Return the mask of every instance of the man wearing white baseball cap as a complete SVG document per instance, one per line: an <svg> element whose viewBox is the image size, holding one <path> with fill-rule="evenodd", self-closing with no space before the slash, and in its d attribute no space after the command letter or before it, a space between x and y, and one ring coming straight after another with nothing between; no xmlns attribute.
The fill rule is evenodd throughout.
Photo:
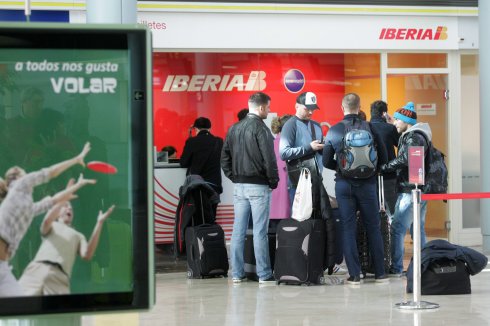
<svg viewBox="0 0 490 326"><path fill-rule="evenodd" d="M319 123L311 119L314 111L320 109L317 104L317 96L312 92L304 92L297 97L295 105L296 114L286 122L282 129L279 149L280 155L282 160L287 162L288 173L290 184L289 190L290 200L292 204L297 184L302 167L306 167L311 171L312 177L312 183L321 180L321 175L323 167L321 163L322 162L323 136L321 127ZM313 208L319 208L319 196L314 190L313 197Z"/></svg>

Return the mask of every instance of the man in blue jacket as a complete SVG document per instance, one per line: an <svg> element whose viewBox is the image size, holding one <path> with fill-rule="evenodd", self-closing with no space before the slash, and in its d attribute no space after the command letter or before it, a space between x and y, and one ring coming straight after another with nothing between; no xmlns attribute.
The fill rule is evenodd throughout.
<svg viewBox="0 0 490 326"><path fill-rule="evenodd" d="M383 242L380 227L380 221L376 185L377 180L376 173L366 178L356 178L344 176L340 171L338 158L342 148L342 142L344 138L345 130L348 124L355 124L366 129L370 129L374 140L374 144L377 149L378 158L377 162L378 166L386 162L386 152L382 139L375 129L370 127L369 123L360 119L358 115L360 108L360 97L353 92L345 95L342 101L342 109L345 117L341 122L331 127L327 134L323 151L323 166L329 169L336 170L336 180L335 191L340 214L343 232L343 251L349 274L347 283L356 285L360 283L360 277L361 269L357 247L356 214L359 210L368 235L369 249L374 261L375 275L375 281L380 283L388 281L384 269L384 255Z"/></svg>
<svg viewBox="0 0 490 326"><path fill-rule="evenodd" d="M269 221L269 214L271 191L276 188L279 181L276 157L275 157L272 133L263 121L267 117L270 110L270 97L262 92L258 92L251 95L248 102L249 112L246 117L235 124L228 131L223 147L221 158L221 165L224 173L234 184L234 205L235 215L231 243L231 258L233 283L240 283L245 280L244 263L244 244L250 213L253 221L253 239L259 284L275 284L275 280L272 274L267 233Z"/></svg>

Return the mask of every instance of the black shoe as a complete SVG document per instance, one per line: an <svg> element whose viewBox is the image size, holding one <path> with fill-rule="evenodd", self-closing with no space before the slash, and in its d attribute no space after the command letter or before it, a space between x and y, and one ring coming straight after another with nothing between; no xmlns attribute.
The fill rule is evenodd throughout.
<svg viewBox="0 0 490 326"><path fill-rule="evenodd" d="M276 281L274 277L272 276L267 279L263 280L259 280L259 285L276 285Z"/></svg>
<svg viewBox="0 0 490 326"><path fill-rule="evenodd" d="M375 283L385 283L389 282L389 279L387 275L385 274L378 277L375 277Z"/></svg>
<svg viewBox="0 0 490 326"><path fill-rule="evenodd" d="M388 276L390 277L399 278L403 276L403 272L398 272L391 268L389 270Z"/></svg>
<svg viewBox="0 0 490 326"><path fill-rule="evenodd" d="M243 276L245 277L233 277L232 282L235 284L239 284L243 282L246 282L248 280L247 277Z"/></svg>
<svg viewBox="0 0 490 326"><path fill-rule="evenodd" d="M348 280L347 278L347 283L353 285L360 285L361 282L360 277L361 276L349 276Z"/></svg>

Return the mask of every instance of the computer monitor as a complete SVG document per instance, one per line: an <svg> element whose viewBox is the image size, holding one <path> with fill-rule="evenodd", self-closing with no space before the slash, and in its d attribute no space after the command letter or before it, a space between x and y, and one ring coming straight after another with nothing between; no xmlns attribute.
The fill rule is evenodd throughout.
<svg viewBox="0 0 490 326"><path fill-rule="evenodd" d="M0 216L1 251L3 242L11 256L0 263L12 267L11 273L22 292L0 296L0 316L11 316L140 309L148 309L154 302L154 288L152 214L153 179L151 105L151 35L145 27L137 25L79 25L7 23L0 25L0 177L5 178L6 170L17 165L29 173L65 161L79 154L88 141L91 148L84 160L86 167L76 164L47 182L34 186L32 196L35 202L64 190L71 178L78 179L81 173L85 179L95 179L98 183L85 186L76 192L77 198L70 200L73 213L67 213L66 204L61 207L54 220L49 220L48 232L42 228L47 224L45 209L36 208L30 213L22 213L28 231L15 231L7 217ZM78 232L75 240L53 239L56 234L54 230L69 230ZM104 222L98 236L96 226L100 212L105 213L113 204L115 208ZM61 276L59 280L48 279L36 267ZM91 247L96 236L96 251L88 256L83 237ZM109 163L110 169L97 169L95 162ZM9 251L17 245L11 238L21 237L15 252ZM62 213L72 219L71 226L62 217ZM65 240L66 246L55 247Z"/></svg>

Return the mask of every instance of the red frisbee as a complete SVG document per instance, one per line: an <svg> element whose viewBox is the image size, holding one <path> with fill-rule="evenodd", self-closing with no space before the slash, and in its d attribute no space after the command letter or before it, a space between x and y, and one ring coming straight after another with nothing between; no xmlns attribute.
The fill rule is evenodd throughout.
<svg viewBox="0 0 490 326"><path fill-rule="evenodd" d="M96 172L108 174L113 174L117 173L117 168L111 164L99 161L91 161L86 164L87 168L88 168Z"/></svg>

